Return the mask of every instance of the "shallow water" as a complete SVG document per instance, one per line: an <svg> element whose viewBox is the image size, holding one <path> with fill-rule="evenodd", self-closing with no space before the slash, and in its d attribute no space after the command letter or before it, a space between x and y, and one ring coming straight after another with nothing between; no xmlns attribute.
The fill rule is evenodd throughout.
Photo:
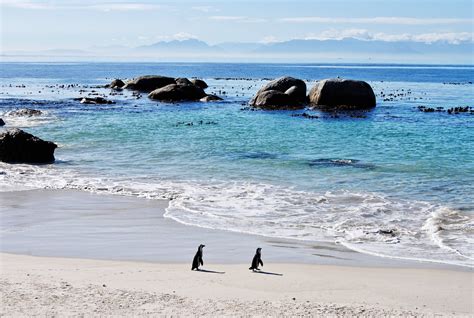
<svg viewBox="0 0 474 318"><path fill-rule="evenodd" d="M423 113L416 106L441 107L472 106L474 67L466 66L223 64L155 64L71 63L67 64L3 63L0 72L0 115L10 127L19 127L60 145L56 152L57 164L38 166L0 164L0 191L37 188L71 188L152 198L173 198L165 216L185 224L301 240L337 242L357 251L381 256L423 260L472 266L474 233L474 148L473 141L474 115L469 113L451 115L445 112ZM269 112L245 110L246 103L266 79L288 74L305 79L309 88L317 79L337 76L367 80L377 95L377 108L371 112L335 114L304 110ZM137 99L127 90L109 97L110 90L93 87L116 77L127 78L144 74L156 74L204 78L210 86L206 91L225 97L224 102L164 104L143 98ZM94 91L118 102L113 105L84 105L71 99ZM43 110L45 114L39 117L17 118L8 116L8 110L25 107ZM304 112L319 117L314 119L298 116Z"/></svg>

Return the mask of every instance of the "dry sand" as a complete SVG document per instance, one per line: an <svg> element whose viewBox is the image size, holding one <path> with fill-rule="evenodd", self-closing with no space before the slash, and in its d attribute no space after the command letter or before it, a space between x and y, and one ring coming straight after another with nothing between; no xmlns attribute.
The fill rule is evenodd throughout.
<svg viewBox="0 0 474 318"><path fill-rule="evenodd" d="M0 286L2 304L0 314L4 316L169 316L205 316L355 316L430 316L434 314L448 316L473 316L473 275L471 271L456 271L444 269L423 269L354 267L300 264L264 264L265 271L283 276L248 271L248 264L205 264L204 269L226 273L192 272L188 263L168 264L38 257L2 253L1 258L1 271Z"/></svg>

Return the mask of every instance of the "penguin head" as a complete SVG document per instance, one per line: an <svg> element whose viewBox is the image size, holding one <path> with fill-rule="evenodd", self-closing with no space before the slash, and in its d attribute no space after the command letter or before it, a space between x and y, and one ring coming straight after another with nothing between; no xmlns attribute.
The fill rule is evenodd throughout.
<svg viewBox="0 0 474 318"><path fill-rule="evenodd" d="M261 254L261 249L263 248L258 247L260 248L257 248L256 252L257 254Z"/></svg>
<svg viewBox="0 0 474 318"><path fill-rule="evenodd" d="M200 244L198 248L200 250L202 250L203 246L204 247L206 246L202 244Z"/></svg>

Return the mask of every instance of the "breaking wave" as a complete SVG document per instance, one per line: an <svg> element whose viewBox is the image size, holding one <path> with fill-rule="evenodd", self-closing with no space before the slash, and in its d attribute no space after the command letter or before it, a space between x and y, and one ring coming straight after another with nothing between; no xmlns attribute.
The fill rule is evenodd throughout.
<svg viewBox="0 0 474 318"><path fill-rule="evenodd" d="M158 180L144 177L139 179L121 178L99 178L69 169L67 164L40 166L0 164L0 191L12 191L32 189L75 189L98 193L106 193L135 196L149 199L164 198L171 200L164 216L187 225L298 240L336 242L356 251L378 256L453 264L472 267L474 257L472 249L474 242L474 220L472 216L443 206L425 202L392 198L375 193L340 191L318 193L255 182L210 182Z"/></svg>

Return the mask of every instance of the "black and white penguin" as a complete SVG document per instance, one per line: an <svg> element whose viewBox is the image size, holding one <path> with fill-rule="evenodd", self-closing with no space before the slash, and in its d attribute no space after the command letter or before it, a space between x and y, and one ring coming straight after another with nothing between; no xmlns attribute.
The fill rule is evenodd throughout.
<svg viewBox="0 0 474 318"><path fill-rule="evenodd" d="M203 261L202 257L203 253L203 247L205 247L206 246L202 244L200 245L199 245L198 249L194 257L192 264L192 270L199 270L199 266L201 266L203 265Z"/></svg>
<svg viewBox="0 0 474 318"><path fill-rule="evenodd" d="M257 248L255 256L254 255L251 265L252 266L248 269L255 271L255 270L259 270L258 266L260 265L263 266L263 263L261 259L261 248Z"/></svg>

